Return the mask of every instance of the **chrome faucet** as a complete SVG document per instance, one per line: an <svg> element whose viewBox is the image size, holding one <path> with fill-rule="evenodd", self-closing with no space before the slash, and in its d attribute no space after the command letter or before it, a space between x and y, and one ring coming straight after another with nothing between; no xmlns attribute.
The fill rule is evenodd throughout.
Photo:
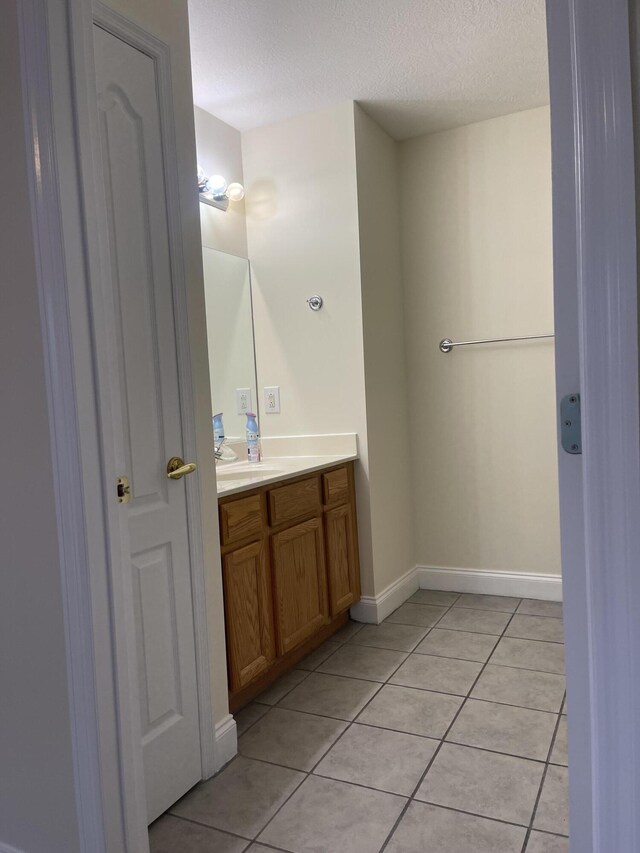
<svg viewBox="0 0 640 853"><path fill-rule="evenodd" d="M237 461L238 458L235 452L229 447L225 447L226 438L224 438L216 444L214 441L214 456L216 461L224 459L229 462Z"/></svg>

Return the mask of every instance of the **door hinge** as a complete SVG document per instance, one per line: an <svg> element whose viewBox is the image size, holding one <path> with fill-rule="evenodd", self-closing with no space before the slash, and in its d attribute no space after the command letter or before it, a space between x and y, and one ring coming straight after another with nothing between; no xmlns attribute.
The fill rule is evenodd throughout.
<svg viewBox="0 0 640 853"><path fill-rule="evenodd" d="M565 396L561 399L560 408L561 430L561 443L564 450L570 454L582 454L581 419L580 396L577 392Z"/></svg>
<svg viewBox="0 0 640 853"><path fill-rule="evenodd" d="M131 488L129 480L126 476L117 477L117 497L118 503L129 503L131 498Z"/></svg>

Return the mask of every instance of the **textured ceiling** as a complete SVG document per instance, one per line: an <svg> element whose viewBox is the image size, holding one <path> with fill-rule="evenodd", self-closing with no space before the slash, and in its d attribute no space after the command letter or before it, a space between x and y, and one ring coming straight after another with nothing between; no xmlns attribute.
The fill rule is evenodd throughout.
<svg viewBox="0 0 640 853"><path fill-rule="evenodd" d="M350 99L357 100L395 139L404 139L549 103L544 0L189 0L195 103L241 131Z"/></svg>

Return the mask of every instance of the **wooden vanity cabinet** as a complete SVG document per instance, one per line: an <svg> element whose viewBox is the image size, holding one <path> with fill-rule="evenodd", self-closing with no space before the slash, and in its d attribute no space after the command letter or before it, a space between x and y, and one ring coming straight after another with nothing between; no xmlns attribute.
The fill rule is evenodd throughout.
<svg viewBox="0 0 640 853"><path fill-rule="evenodd" d="M221 499L219 504L230 699L231 711L237 710L344 624L348 618L348 608L360 598L360 588L353 464L349 463L335 468Z"/></svg>
<svg viewBox="0 0 640 853"><path fill-rule="evenodd" d="M241 689L268 670L275 657L275 649L271 584L266 543L261 540L230 552L223 557L223 586L225 606L226 633L230 690L235 691Z"/></svg>

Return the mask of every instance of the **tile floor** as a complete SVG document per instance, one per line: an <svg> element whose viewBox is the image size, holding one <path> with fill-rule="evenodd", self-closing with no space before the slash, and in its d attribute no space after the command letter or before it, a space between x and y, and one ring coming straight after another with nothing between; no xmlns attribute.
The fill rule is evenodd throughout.
<svg viewBox="0 0 640 853"><path fill-rule="evenodd" d="M567 853L567 753L561 605L549 602L420 590L378 626L350 623L238 714L239 754L218 776L197 786L150 828L151 853L264 853L275 850L293 853L538 853Z"/></svg>

